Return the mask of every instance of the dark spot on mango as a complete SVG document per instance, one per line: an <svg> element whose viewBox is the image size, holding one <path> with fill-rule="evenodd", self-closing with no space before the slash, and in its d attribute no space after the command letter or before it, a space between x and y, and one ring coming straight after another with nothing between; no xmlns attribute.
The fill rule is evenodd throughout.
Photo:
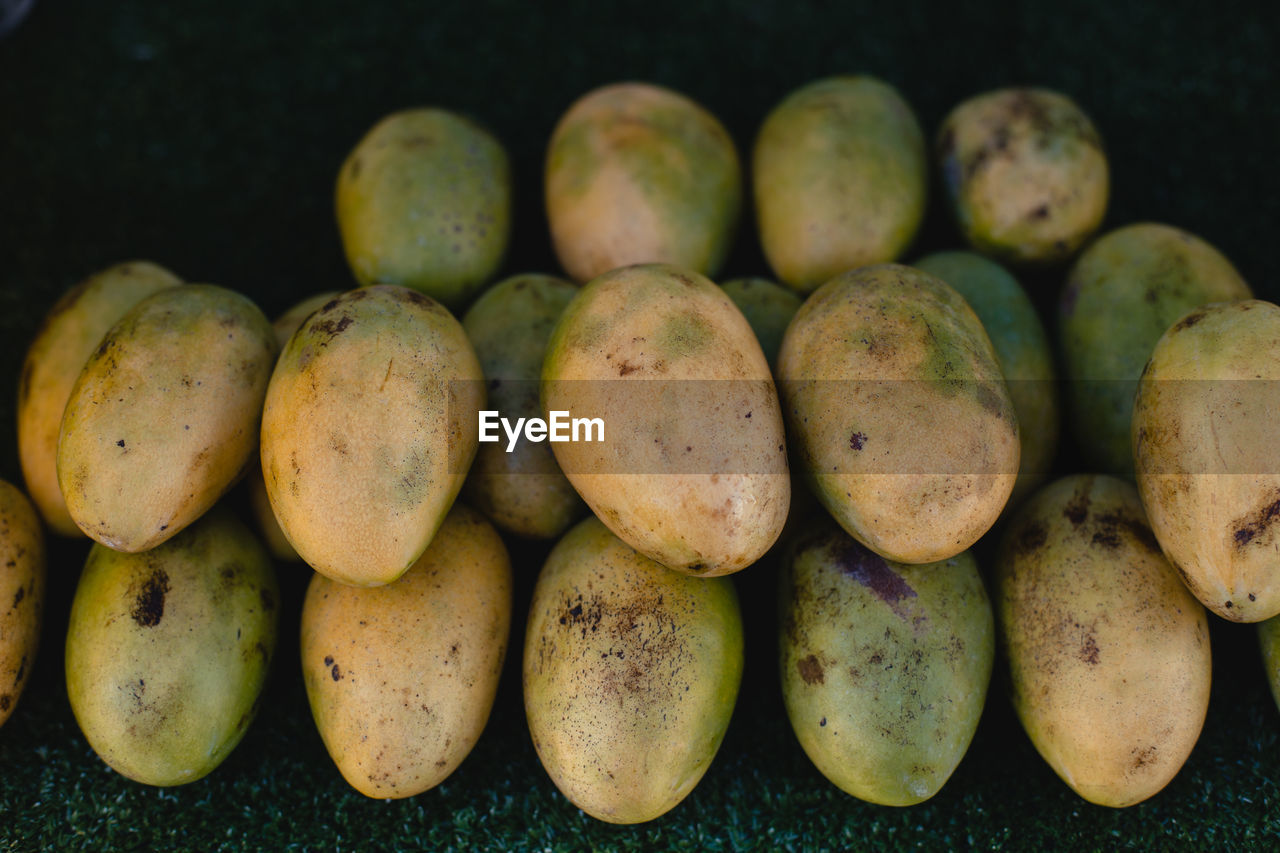
<svg viewBox="0 0 1280 853"><path fill-rule="evenodd" d="M1049 208L1047 204L1042 204L1028 213L1027 218L1030 220L1035 221L1047 219L1049 215Z"/></svg>
<svg viewBox="0 0 1280 853"><path fill-rule="evenodd" d="M621 365L619 365L619 376L623 377L640 370L640 367L633 365L628 361L623 361Z"/></svg>
<svg viewBox="0 0 1280 853"><path fill-rule="evenodd" d="M12 702L12 697L8 694L0 694L0 712L6 712L11 708Z"/></svg>
<svg viewBox="0 0 1280 853"><path fill-rule="evenodd" d="M145 627L153 627L159 624L163 616L166 595L170 591L169 580L166 572L162 569L155 569L151 577L146 580L135 601L131 616L138 625Z"/></svg>
<svg viewBox="0 0 1280 853"><path fill-rule="evenodd" d="M332 666L334 662L334 658L331 656L325 656L324 661L324 665L327 667Z"/></svg>
<svg viewBox="0 0 1280 853"><path fill-rule="evenodd" d="M851 449L857 451L862 450L868 437L863 433L859 432L855 432L850 436L849 443Z"/></svg>
<svg viewBox="0 0 1280 853"><path fill-rule="evenodd" d="M1191 327L1195 325L1207 316L1206 312L1197 310L1189 314L1177 322L1173 327L1173 331L1178 332Z"/></svg>
<svg viewBox="0 0 1280 853"><path fill-rule="evenodd" d="M1072 500L1064 507L1063 514L1073 525L1077 527L1084 523L1088 516L1090 504L1087 492L1080 492L1073 496Z"/></svg>
<svg viewBox="0 0 1280 853"><path fill-rule="evenodd" d="M119 439L116 443L117 446L123 448L127 445L124 439Z"/></svg>
<svg viewBox="0 0 1280 853"><path fill-rule="evenodd" d="M916 592L897 574L893 571L885 560L855 540L845 539L840 542L835 558L835 563L843 573L870 590L879 599L892 607L899 616L904 616L896 606L903 600L916 597Z"/></svg>
<svg viewBox="0 0 1280 853"><path fill-rule="evenodd" d="M339 320L335 321L327 319L314 321L311 325L309 331L313 334L323 334L333 338L347 329L353 321L349 315L343 315Z"/></svg>
<svg viewBox="0 0 1280 853"><path fill-rule="evenodd" d="M825 727L827 724L827 720L825 717L821 718L820 723L819 722L820 727Z"/></svg>
<svg viewBox="0 0 1280 853"><path fill-rule="evenodd" d="M339 667L336 663L331 666L331 676L333 681L338 682L342 677L341 672Z"/></svg>
<svg viewBox="0 0 1280 853"><path fill-rule="evenodd" d="M816 655L812 654L797 662L797 668L801 677L806 684L820 684L824 683L824 671L822 666Z"/></svg>
<svg viewBox="0 0 1280 853"><path fill-rule="evenodd" d="M25 675L25 671L28 659L26 654L21 657L18 669L15 676L14 683L15 686L21 683Z"/></svg>
<svg viewBox="0 0 1280 853"><path fill-rule="evenodd" d="M1017 537L1016 546L1019 552L1024 554L1032 552L1043 546L1047 540L1047 528L1043 522L1036 520L1025 525Z"/></svg>
<svg viewBox="0 0 1280 853"><path fill-rule="evenodd" d="M19 587L15 594L12 606L14 609L22 602L25 596L25 588Z"/></svg>
<svg viewBox="0 0 1280 853"><path fill-rule="evenodd" d="M1264 532L1278 520L1280 520L1280 498L1267 506L1261 508L1253 516L1238 520L1233 535L1234 542L1237 548L1243 548Z"/></svg>
<svg viewBox="0 0 1280 853"><path fill-rule="evenodd" d="M1084 638L1078 654L1080 660L1091 665L1097 665L1099 662L1099 649L1094 635L1091 633Z"/></svg>

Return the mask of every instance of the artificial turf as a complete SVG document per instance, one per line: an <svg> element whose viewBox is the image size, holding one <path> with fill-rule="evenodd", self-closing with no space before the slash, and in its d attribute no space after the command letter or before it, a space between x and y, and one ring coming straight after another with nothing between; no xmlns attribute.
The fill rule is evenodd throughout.
<svg viewBox="0 0 1280 853"><path fill-rule="evenodd" d="M899 87L931 135L947 110L965 97L1001 85L1032 82L1069 92L1091 114L1106 140L1114 183L1106 228L1143 220L1167 221L1201 235L1229 255L1260 297L1280 301L1273 265L1280 196L1275 157L1280 111L1275 95L1280 14L1248 4L1081 2L986 5L652 2L619 8L574 1L547 13L526 2L412 3L160 3L39 0L26 23L0 43L0 476L20 483L12 409L21 361L40 320L61 292L91 272L127 258L149 257L189 280L215 282L244 292L272 317L305 295L352 286L333 225L332 184L345 153L380 116L408 105L435 104L472 114L494 130L513 156L516 227L503 273L556 270L541 206L541 161L553 124L573 99L596 85L628 78L664 83L697 99L725 122L745 159L763 114L793 88L828 73L870 71ZM668 816L638 827L614 827L586 817L557 793L536 758L523 722L518 667L525 606L547 545L509 540L519 576L512 648L492 718L472 756L439 788L401 802L369 801L348 787L329 760L309 715L297 660L297 614L308 569L280 564L284 603L280 648L260 715L233 756L204 780L176 789L152 789L121 778L98 760L76 728L62 682L62 635L86 543L53 540L43 644L28 689L0 733L0 849L365 849L369 848L944 849L1275 848L1280 842L1280 716L1266 686L1252 628L1213 620L1214 688L1204 733L1182 772L1156 798L1122 811L1089 806L1055 777L1020 730L996 677L976 740L953 778L932 801L905 810L871 806L840 793L812 768L788 728L774 672L774 567L766 561L736 576L747 626L747 666L739 703L721 752L700 785ZM769 274L748 217L722 277ZM936 203L911 255L958 245L956 233ZM1026 282L1045 317L1051 319L1062 270L1028 275ZM1073 472L1077 455L1067 437L1056 470Z"/></svg>

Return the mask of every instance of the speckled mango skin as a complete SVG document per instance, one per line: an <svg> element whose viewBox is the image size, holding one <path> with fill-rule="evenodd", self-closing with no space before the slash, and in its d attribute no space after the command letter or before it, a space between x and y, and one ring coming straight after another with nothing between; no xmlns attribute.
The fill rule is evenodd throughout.
<svg viewBox="0 0 1280 853"><path fill-rule="evenodd" d="M254 718L275 650L279 602L277 583L269 555L249 530L225 509L216 508L172 539L142 554L121 553L95 543L90 551L72 602L65 657L68 696L78 724L92 748L111 768L133 780L158 787L195 782L216 768L238 744Z"/></svg>
<svg viewBox="0 0 1280 853"><path fill-rule="evenodd" d="M969 548L996 522L1013 488L1019 467L1019 424L990 340L972 309L956 291L941 280L907 266L890 264L862 268L834 278L809 297L787 329L779 355L777 374L795 460L820 501L850 535L883 557L907 564L943 561Z"/></svg>
<svg viewBox="0 0 1280 853"><path fill-rule="evenodd" d="M277 350L269 321L251 301L239 293L215 285L194 284L162 290L136 304L104 337L86 363L70 394L60 428L57 463L58 480L72 519L92 539L116 550L137 552L158 546L203 514L231 487L252 463L266 388Z"/></svg>
<svg viewBox="0 0 1280 853"><path fill-rule="evenodd" d="M45 603L46 573L46 554L43 529L35 507L17 487L5 481L0 481L0 727L11 717L33 670L39 645Z"/></svg>
<svg viewBox="0 0 1280 853"><path fill-rule="evenodd" d="M752 156L754 203L760 239L768 262L778 280L802 293L808 294L829 279L852 268L895 260L911 243L923 218L927 198L928 164L924 134L913 111L895 88L871 76L835 76L812 82L789 94L766 118L757 135Z"/></svg>
<svg viewBox="0 0 1280 853"><path fill-rule="evenodd" d="M736 592L729 578L698 579L670 571L627 546L594 517L573 527L554 548L540 573L531 603L523 656L524 700L531 737L541 762L560 791L579 808L598 819L622 825L654 820L678 804L699 782L722 743L736 700L743 667L743 630Z"/></svg>
<svg viewBox="0 0 1280 853"><path fill-rule="evenodd" d="M785 329L803 301L796 293L765 278L747 277L729 280L722 284L722 288L742 313L750 325L772 371L776 363L777 355Z"/></svg>
<svg viewBox="0 0 1280 853"><path fill-rule="evenodd" d="M640 263L669 263L714 276L728 253L742 211L742 168L732 138L716 117L688 97L665 88L642 82L625 82L600 87L580 97L559 120L549 142L544 178L547 213L555 252L564 270L576 281L585 282L616 267Z"/></svg>
<svg viewBox="0 0 1280 853"><path fill-rule="evenodd" d="M1087 115L1067 95L1044 89L1006 87L961 102L944 120L938 133L937 152L947 201L964 237L978 251L1013 264L1052 264L1072 256L1099 227L1105 214L1109 195L1109 168L1101 138Z"/></svg>
<svg viewBox="0 0 1280 853"><path fill-rule="evenodd" d="M439 785L464 760L481 735L493 704L507 646L512 607L512 571L508 554L497 531L477 511L455 503L427 550L399 580L377 588L363 589L340 584L316 573L308 588L301 616L301 652L303 676L314 720L329 753L345 779L362 794L377 799L409 797Z"/></svg>
<svg viewBox="0 0 1280 853"><path fill-rule="evenodd" d="M1137 389L1132 427L1137 486L1157 540L1194 595L1215 614L1235 622L1257 622L1280 614L1280 470L1275 452L1280 435L1280 307L1258 299L1202 306L1173 323L1156 344Z"/></svg>
<svg viewBox="0 0 1280 853"><path fill-rule="evenodd" d="M483 293L462 318L462 325L475 349L487 382L488 408L509 419L541 417L539 383L546 346L557 321L578 290L575 284L551 275L522 274L504 280ZM559 467L549 444L521 440L510 453L505 433L498 443L482 443L463 489L464 497L503 530L530 538L552 539L561 535L587 508Z"/></svg>
<svg viewBox="0 0 1280 853"><path fill-rule="evenodd" d="M991 341L1019 423L1020 459L1018 478L1002 517L1006 516L1046 480L1057 449L1061 408L1052 348L1046 331L1028 295L1013 275L999 264L976 253L955 251L935 253L914 262L913 266L945 281L964 297L979 318Z"/></svg>
<svg viewBox="0 0 1280 853"><path fill-rule="evenodd" d="M848 794L881 805L906 806L924 801L940 791L968 749L983 710L994 659L993 612L974 558L967 551L937 564L907 565L884 560L858 543L828 519L812 525L787 550L780 575L780 668L783 697L791 725L806 754L830 781Z"/></svg>
<svg viewBox="0 0 1280 853"><path fill-rule="evenodd" d="M70 538L84 535L70 515L58 483L56 465L58 436L64 410L76 379L107 331L133 307L136 303L162 289L182 284L180 278L154 263L139 260L117 264L95 273L66 292L49 312L26 353L19 386L17 413L17 434L19 454L26 486L40 515L53 533Z"/></svg>
<svg viewBox="0 0 1280 853"><path fill-rule="evenodd" d="M790 484L781 411L769 367L746 319L719 287L695 272L665 265L646 265L616 269L589 282L564 311L548 345L542 373L543 411L564 410L576 417L600 417L604 422L604 442L567 442L552 444L558 463L587 504L615 534L646 556L674 570L712 577L738 571L754 563L780 536L790 503Z"/></svg>
<svg viewBox="0 0 1280 853"><path fill-rule="evenodd" d="M1010 669L1010 692L1016 713L1037 750L1058 775L1082 798L1099 805L1125 808L1157 794L1180 770L1201 732L1209 700L1211 662L1207 615L1160 552L1132 484L1109 476L1075 475L1050 483L1023 506L1003 531L993 578L999 642Z"/></svg>
<svg viewBox="0 0 1280 853"><path fill-rule="evenodd" d="M250 507L259 533L274 558L286 562L300 562L301 558L280 528L272 510L261 468L259 453L255 453L252 469L247 472L245 478L249 495ZM336 290L313 295L293 305L273 321L272 325L278 349L282 351L289 339L307 317L339 295Z"/></svg>
<svg viewBox="0 0 1280 853"><path fill-rule="evenodd" d="M474 121L439 108L415 108L390 114L377 123L350 152L338 174L335 197L336 215L344 252L359 284L395 284L413 288L456 310L495 275L505 255L511 226L511 179L509 158L500 141Z"/></svg>
<svg viewBox="0 0 1280 853"><path fill-rule="evenodd" d="M457 496L477 448L477 411L484 403L481 368L460 324L440 303L414 290L391 284L348 290L315 312L291 337L276 365L265 400L260 451L268 495L279 526L304 561L328 578L356 586L378 586L398 579L422 554Z"/></svg>
<svg viewBox="0 0 1280 853"><path fill-rule="evenodd" d="M1251 298L1251 290L1228 260L1211 245L1186 231L1158 223L1139 223L1110 231L1092 243L1070 268L1059 303L1058 318L1071 429L1087 465L1102 472L1129 477L1133 472L1131 429L1134 396L1142 370L1162 334L1179 318L1202 304Z"/></svg>

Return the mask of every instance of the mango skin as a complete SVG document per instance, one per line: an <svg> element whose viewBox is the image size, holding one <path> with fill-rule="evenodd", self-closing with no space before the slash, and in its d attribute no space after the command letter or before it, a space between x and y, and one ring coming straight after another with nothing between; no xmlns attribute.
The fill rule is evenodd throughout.
<svg viewBox="0 0 1280 853"><path fill-rule="evenodd" d="M275 650L280 595L269 555L248 528L223 508L217 508L168 541L142 554L119 553L96 543L90 551L73 598L67 636L65 661L68 695L75 717L90 746L109 766L130 779L153 786L172 786L196 781L215 769L238 744L254 718Z"/></svg>
<svg viewBox="0 0 1280 853"><path fill-rule="evenodd" d="M979 252L1012 264L1053 264L1073 255L1099 227L1105 214L1109 195L1109 166L1100 136L1086 113L1068 96L1048 89L1006 88L979 95L960 103L944 120L938 133L937 154L948 204L966 240Z"/></svg>
<svg viewBox="0 0 1280 853"><path fill-rule="evenodd" d="M1191 751L1202 728L1209 700L1211 663L1207 616L1161 553L1132 484L1109 476L1076 475L1053 481L1024 504L1003 531L993 578L999 642L1010 669L1010 694L1019 719L1040 755L1077 794L1098 806L1125 807L1152 797L1176 775Z"/></svg>
<svg viewBox="0 0 1280 853"><path fill-rule="evenodd" d="M255 452L255 459L245 478L249 495L250 508L259 533L274 558L284 562L300 562L301 558L280 528L272 510L261 467L260 454ZM293 305L271 322L278 350L282 350L292 335L310 315L340 294L335 290L312 295Z"/></svg>
<svg viewBox="0 0 1280 853"><path fill-rule="evenodd" d="M722 288L746 318L756 336L771 370L775 367L779 348L786 328L803 302L796 293L765 278L746 277L729 280L723 283Z"/></svg>
<svg viewBox="0 0 1280 853"><path fill-rule="evenodd" d="M1019 469L1019 431L1017 418L990 341L977 316L957 292L941 280L910 267L888 264L854 270L830 280L807 299L785 333L776 370L794 458L819 501L851 536L885 558L906 564L943 561L971 547L994 523L1007 503Z"/></svg>
<svg viewBox="0 0 1280 853"><path fill-rule="evenodd" d="M524 700L530 733L539 758L558 789L579 808L598 819L622 825L656 819L679 803L701 779L720 746L735 705L743 667L743 629L736 592L728 578L700 579L673 572L637 553L592 516L572 528L552 550L539 576L530 607L523 657Z"/></svg>
<svg viewBox="0 0 1280 853"><path fill-rule="evenodd" d="M604 422L604 442L560 442L551 445L562 470L588 505L616 535L646 556L676 571L705 576L729 574L751 565L778 539L791 499L781 410L768 365L746 319L719 287L695 272L666 265L641 265L613 270L585 285L561 316L548 345L542 373L543 412L568 411L574 417L600 417Z"/></svg>
<svg viewBox="0 0 1280 853"><path fill-rule="evenodd" d="M829 279L852 268L896 260L912 241L922 221L927 200L928 164L923 130L911 108L894 87L871 76L824 77L792 92L768 114L757 135L751 160L755 211L762 248L777 279L800 293L808 294Z"/></svg>
<svg viewBox="0 0 1280 853"><path fill-rule="evenodd" d="M487 381L488 408L510 419L541 417L539 382L547 342L560 316L578 290L577 286L556 276L523 274L506 279L483 293L460 320L476 352ZM557 465L550 445L522 440L508 453L508 439L501 430L498 443L482 443L462 491L465 498L504 530L522 536L543 539L557 539L585 510L584 503Z"/></svg>
<svg viewBox="0 0 1280 853"><path fill-rule="evenodd" d="M690 98L665 88L642 82L625 82L600 87L580 97L559 120L549 141L545 170L545 198L554 251L566 273L581 283L617 267L641 263L669 263L712 276L719 270L731 246L742 208L742 169L732 138L716 117Z"/></svg>
<svg viewBox="0 0 1280 853"><path fill-rule="evenodd" d="M335 197L336 215L343 248L355 278L361 285L394 284L413 288L456 310L496 274L506 252L511 224L511 179L509 158L500 141L472 120L439 108L416 108L393 113L380 120L351 151L338 173Z"/></svg>
<svg viewBox="0 0 1280 853"><path fill-rule="evenodd" d="M280 527L303 560L328 578L355 586L376 586L396 580L418 559L443 521L461 487L477 448L477 410L483 406L484 390L480 366L460 324L440 303L414 290L391 284L348 290L311 315L290 339L276 364L264 405L260 451L269 500Z"/></svg>
<svg viewBox="0 0 1280 853"><path fill-rule="evenodd" d="M507 550L495 529L477 511L455 503L427 550L398 581L373 589L354 588L315 574L308 588L301 616L301 653L303 677L315 723L330 754L346 781L370 798L401 798L415 795L438 785L458 767L480 737L494 702L507 645L512 607L512 572Z"/></svg>
<svg viewBox="0 0 1280 853"><path fill-rule="evenodd" d="M59 483L72 519L92 539L117 550L139 553L166 541L209 509L251 466L267 384L277 350L269 321L244 295L215 285L193 284L162 290L136 304L104 337L85 365L69 396L60 428L57 463Z"/></svg>
<svg viewBox="0 0 1280 853"><path fill-rule="evenodd" d="M878 804L904 806L922 802L937 793L954 772L973 738L984 706L994 660L993 612L973 556L967 551L940 563L912 566L887 561L863 547L828 519L813 525L788 548L780 577L780 667L783 697L790 723L806 754L833 784L853 796Z"/></svg>
<svg viewBox="0 0 1280 853"><path fill-rule="evenodd" d="M1276 420L1280 397L1280 307L1262 300L1207 305L1191 312L1170 326L1155 346L1137 389L1132 426L1137 488L1161 548L1197 598L1215 614L1234 622L1257 622L1280 614L1280 474L1275 451L1280 432Z"/></svg>
<svg viewBox="0 0 1280 853"><path fill-rule="evenodd" d="M1273 699L1280 709L1280 617L1274 617L1257 623L1256 631L1266 679Z"/></svg>
<svg viewBox="0 0 1280 853"><path fill-rule="evenodd" d="M65 407L76 379L106 332L138 302L157 291L181 284L181 279L155 263L139 260L117 264L95 273L66 292L50 310L27 351L19 385L17 413L17 439L24 480L31 499L51 531L59 536L76 537L84 535L66 510L66 502L59 487L56 468L58 435Z"/></svg>
<svg viewBox="0 0 1280 853"><path fill-rule="evenodd" d="M1017 481L1002 517L1006 516L1047 479L1058 445L1061 410L1052 348L1046 331L1030 298L1014 276L998 263L972 252L937 252L914 262L913 266L945 281L964 297L979 318L993 345L1020 427L1020 461Z"/></svg>
<svg viewBox="0 0 1280 853"><path fill-rule="evenodd" d="M13 714L35 664L45 607L47 562L43 529L33 503L13 484L0 480L0 615L0 727Z"/></svg>
<svg viewBox="0 0 1280 853"><path fill-rule="evenodd" d="M1133 474L1131 431L1134 398L1139 377L1159 338L1176 320L1202 304L1251 298L1251 291L1227 258L1206 242L1183 230L1157 223L1139 223L1110 231L1092 243L1070 268L1059 303L1058 318L1071 429L1087 466L1108 473L1129 477Z"/></svg>

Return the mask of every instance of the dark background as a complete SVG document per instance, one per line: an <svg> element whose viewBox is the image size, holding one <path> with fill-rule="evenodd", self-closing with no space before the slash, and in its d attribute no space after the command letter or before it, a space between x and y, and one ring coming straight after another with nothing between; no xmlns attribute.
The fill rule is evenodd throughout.
<svg viewBox="0 0 1280 853"><path fill-rule="evenodd" d="M353 286L341 254L332 209L332 186L341 160L371 124L392 110L430 103L473 115L494 130L514 158L516 225L504 273L556 270L541 204L541 160L554 122L576 97L603 83L640 78L684 91L722 118L746 163L754 133L767 111L793 88L830 73L872 72L900 88L931 138L945 112L967 96L1008 84L1042 84L1071 94L1094 117L1109 150L1113 193L1105 229L1145 219L1175 224L1206 238L1232 259L1261 298L1280 299L1273 270L1280 219L1276 45L1280 44L1280 16L1244 4L1081 2L924 5L652 2L642 4L562 3L550 14L526 2L406 3L39 0L26 22L0 42L0 378L0 476L20 483L12 409L22 357L42 317L62 291L101 267L132 258L153 259L188 280L219 283L251 296L270 317L311 293ZM635 828L616 828L587 818L555 791L528 742L519 694L519 648L529 591L547 546L510 541L519 576L512 651L489 727L473 754L441 787L402 802L370 802L346 786L325 753L308 712L297 662L297 611L309 570L281 565L286 608L276 666L260 717L230 759L206 779L179 789L153 789L127 781L98 761L76 728L62 684L61 653L67 613L86 543L51 541L47 624L35 674L13 717L0 731L0 850L51 847L330 849L367 846L763 848L767 849L992 847L1005 849L1271 847L1280 842L1280 718L1265 682L1252 628L1213 620L1215 683L1204 734L1180 775L1154 799L1123 811L1091 807L1054 776L1019 729L997 676L977 738L954 777L933 801L907 810L870 806L841 793L814 771L789 730L774 674L773 566L767 561L736 576L748 627L747 668L739 705L721 752L698 788L668 816ZM768 273L748 217L722 277ZM936 204L911 255L957 245L957 234ZM1025 278L1036 302L1050 319L1062 269ZM1066 444L1057 470L1074 471L1075 452Z"/></svg>

